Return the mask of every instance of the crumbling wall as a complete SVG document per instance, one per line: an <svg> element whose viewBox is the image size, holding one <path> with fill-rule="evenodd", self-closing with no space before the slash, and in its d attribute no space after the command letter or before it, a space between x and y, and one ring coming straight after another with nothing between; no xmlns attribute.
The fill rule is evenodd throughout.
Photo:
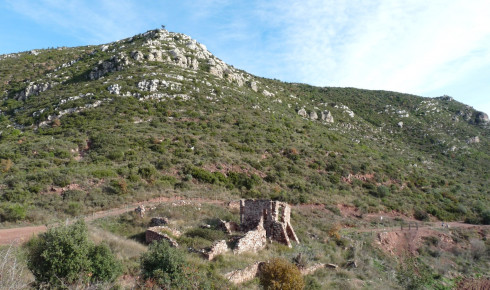
<svg viewBox="0 0 490 290"><path fill-rule="evenodd" d="M290 223L290 217L291 209L289 205L283 202L267 200L240 200L240 218L242 231L248 231L256 228L262 219L263 223L263 226L266 231L267 237L278 242L291 246L291 240L300 243Z"/></svg>
<svg viewBox="0 0 490 290"><path fill-rule="evenodd" d="M226 233L229 234L233 234L231 233L239 230L239 227L234 221L226 222L220 219L218 224L218 228L222 230Z"/></svg>
<svg viewBox="0 0 490 290"><path fill-rule="evenodd" d="M241 270L236 270L228 273L224 275L226 279L235 284L238 284L246 282L255 278L259 274L260 268L264 262L257 262Z"/></svg>
<svg viewBox="0 0 490 290"><path fill-rule="evenodd" d="M179 246L177 242L165 232L168 232L175 236L179 236L181 234L177 231L176 231L164 226L154 226L156 227L151 227L147 229L145 233L145 239L147 244L151 243L155 241L166 240L173 247L177 247Z"/></svg>
<svg viewBox="0 0 490 290"><path fill-rule="evenodd" d="M249 251L256 252L264 248L265 248L267 240L266 237L266 232L264 228L260 222L255 230L249 231L245 234L245 236L238 240L234 250L234 254L240 254L243 252Z"/></svg>
<svg viewBox="0 0 490 290"><path fill-rule="evenodd" d="M203 255L206 259L211 260L218 255L219 255L228 251L228 249L229 249L225 240L221 240L214 243L209 251L205 253L203 253Z"/></svg>

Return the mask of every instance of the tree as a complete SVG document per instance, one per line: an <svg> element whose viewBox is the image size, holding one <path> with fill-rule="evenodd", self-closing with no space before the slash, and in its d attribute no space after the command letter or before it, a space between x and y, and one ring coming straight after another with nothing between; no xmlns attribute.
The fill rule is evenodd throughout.
<svg viewBox="0 0 490 290"><path fill-rule="evenodd" d="M260 284L266 289L281 289L285 290L302 289L304 288L304 282L301 273L297 267L291 263L283 259L279 258L274 258L264 264L261 270L260 277Z"/></svg>
<svg viewBox="0 0 490 290"><path fill-rule="evenodd" d="M28 267L35 277L38 283L54 288L64 285L79 283L110 281L115 280L121 271L121 266L115 259L109 248L106 245L96 246L88 239L88 230L83 220L80 220L71 225L52 228L38 237L30 240L27 245L28 255Z"/></svg>
<svg viewBox="0 0 490 290"><path fill-rule="evenodd" d="M161 287L166 288L175 287L179 288L185 280L184 275L184 258L182 253L176 249L169 246L169 244L165 241L159 241L151 244L148 251L141 256L141 267L144 280L152 280Z"/></svg>

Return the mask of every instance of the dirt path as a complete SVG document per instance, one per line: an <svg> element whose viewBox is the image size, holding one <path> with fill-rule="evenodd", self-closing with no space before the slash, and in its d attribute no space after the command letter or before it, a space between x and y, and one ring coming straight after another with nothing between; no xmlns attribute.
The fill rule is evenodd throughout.
<svg viewBox="0 0 490 290"><path fill-rule="evenodd" d="M82 217L87 221L92 221L100 218L119 215L133 210L140 205L151 206L162 203L183 201L204 203L217 204L221 204L225 202L223 201L198 198L184 199L175 195L175 197L161 197L150 199L146 201L132 203L123 207L107 210L92 213ZM47 229L46 225L41 225L37 226L28 226L4 229L0 229L0 245L8 245L13 243L16 244L22 243L28 240L35 235L46 231ZM48 226L58 225L56 223ZM73 222L75 218L70 221Z"/></svg>
<svg viewBox="0 0 490 290"><path fill-rule="evenodd" d="M161 203L180 202L193 202L215 204L222 204L227 201L198 198L185 198L177 196L172 197L163 197L153 198L148 200L129 204L123 207L107 210L92 213L83 217L87 222L92 221L100 218L119 215L133 210L140 205L153 206ZM41 225L37 226L29 226L5 229L0 229L0 245L16 244L25 242L33 236L47 230L46 225ZM402 231L399 226L368 228L348 228L343 230L349 232L353 231L362 232L403 232L408 230L408 223ZM490 228L490 226L474 225L457 222L448 222L450 228L469 228L473 227L482 228ZM433 223L419 224L419 229L442 229L440 222L431 222ZM302 208L326 210L324 205L318 204L302 204L292 206ZM378 215L372 214L374 215L364 217L368 219L378 218ZM407 219L406 222L412 223L412 220ZM414 223L411 227L415 229ZM53 226L57 224L52 224L48 226ZM73 222L75 218L70 221Z"/></svg>

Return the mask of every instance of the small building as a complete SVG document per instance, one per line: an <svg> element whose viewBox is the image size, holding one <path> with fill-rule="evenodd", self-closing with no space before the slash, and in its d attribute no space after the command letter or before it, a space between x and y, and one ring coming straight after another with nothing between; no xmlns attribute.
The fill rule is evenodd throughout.
<svg viewBox="0 0 490 290"><path fill-rule="evenodd" d="M247 232L256 229L263 220L263 226L266 231L267 238L284 244L291 247L291 241L299 243L299 241L291 225L290 220L291 207L286 203L277 201L265 200L244 200L240 200L240 226L242 231Z"/></svg>

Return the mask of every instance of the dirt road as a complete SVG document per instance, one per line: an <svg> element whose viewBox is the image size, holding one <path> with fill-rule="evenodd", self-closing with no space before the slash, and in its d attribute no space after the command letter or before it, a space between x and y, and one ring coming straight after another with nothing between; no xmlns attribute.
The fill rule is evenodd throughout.
<svg viewBox="0 0 490 290"><path fill-rule="evenodd" d="M19 244L29 240L33 236L48 230L45 225L40 225L38 226L28 226L4 229L0 229L0 245ZM133 210L140 205L150 206L167 202L175 202L185 200L182 198L177 196L175 197L161 197L155 198L145 201L132 203L123 207L102 211L92 213L83 217L86 222L105 217L119 215ZM222 201L195 198L197 199L185 199L186 201L206 203L212 203L216 204L223 203ZM58 224L48 225L53 226Z"/></svg>

